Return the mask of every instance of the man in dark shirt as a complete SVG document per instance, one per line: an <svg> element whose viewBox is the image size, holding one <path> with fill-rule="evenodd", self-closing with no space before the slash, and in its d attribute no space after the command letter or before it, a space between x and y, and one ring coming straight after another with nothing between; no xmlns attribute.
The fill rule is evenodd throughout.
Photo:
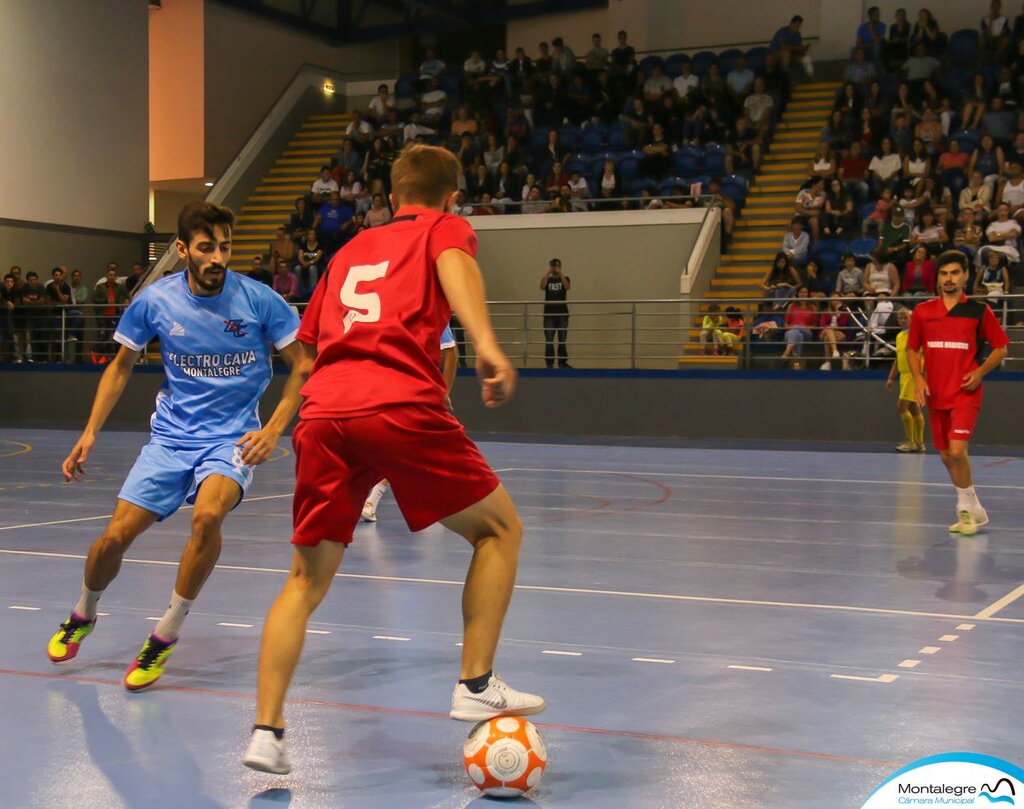
<svg viewBox="0 0 1024 809"><path fill-rule="evenodd" d="M30 270L25 277L25 283L21 290L22 323L26 335L25 340L25 359L30 363L43 359L43 352L46 345L47 331L46 327L47 303L45 288L38 282L38 274ZM38 351L38 355L33 356L33 342Z"/></svg>
<svg viewBox="0 0 1024 809"><path fill-rule="evenodd" d="M11 358L14 362L19 363L23 361L21 348L19 344L15 326L16 322L16 309L21 299L20 292L15 285L15 276L9 272L3 279L3 284L0 288L0 358L6 359Z"/></svg>
<svg viewBox="0 0 1024 809"><path fill-rule="evenodd" d="M248 273L250 278L268 286L273 286L273 273L266 269L264 265L262 256L255 256L252 260L251 269Z"/></svg>
<svg viewBox="0 0 1024 809"><path fill-rule="evenodd" d="M64 353L63 348L68 336L68 324L65 318L66 307L72 302L71 289L66 280L67 276L66 267L57 267L52 270L51 277L45 288L45 294L51 305L47 315L49 337L48 352L48 362L64 361Z"/></svg>
<svg viewBox="0 0 1024 809"><path fill-rule="evenodd" d="M545 300L543 324L545 339L545 360L547 368L553 368L555 360L555 339L557 334L558 343L557 350L559 368L571 368L568 361L566 341L569 318L569 311L566 303L567 293L571 286L570 278L562 273L560 259L554 257L549 263L549 270L540 282L540 288L545 294Z"/></svg>
<svg viewBox="0 0 1024 809"><path fill-rule="evenodd" d="M612 50L611 55L611 61L613 73L617 75L631 75L635 68L635 49L627 43L627 34L625 30L620 30L617 35L617 47Z"/></svg>
<svg viewBox="0 0 1024 809"><path fill-rule="evenodd" d="M134 262L131 267L130 273L125 282L125 289L130 297L135 288L142 279L144 271L143 265L138 262Z"/></svg>

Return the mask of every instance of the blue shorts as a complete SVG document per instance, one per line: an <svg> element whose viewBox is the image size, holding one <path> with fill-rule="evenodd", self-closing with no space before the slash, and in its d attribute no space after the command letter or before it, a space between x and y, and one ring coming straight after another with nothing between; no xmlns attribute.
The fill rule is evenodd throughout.
<svg viewBox="0 0 1024 809"><path fill-rule="evenodd" d="M253 481L253 467L245 465L241 460L241 448L232 443L219 443L196 449L176 447L151 441L143 447L136 462L127 477L119 493L119 498L157 514L160 521L172 515L183 503L194 504L200 484L213 473L236 481L242 490L239 503Z"/></svg>

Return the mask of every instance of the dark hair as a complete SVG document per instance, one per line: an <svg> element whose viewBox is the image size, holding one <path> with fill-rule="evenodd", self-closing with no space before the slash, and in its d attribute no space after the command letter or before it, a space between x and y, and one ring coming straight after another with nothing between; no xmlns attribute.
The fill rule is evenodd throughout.
<svg viewBox="0 0 1024 809"><path fill-rule="evenodd" d="M386 84L381 84L377 87L378 92L383 89L387 91L388 88Z"/></svg>
<svg viewBox="0 0 1024 809"><path fill-rule="evenodd" d="M31 278L35 278L38 279L38 274L34 271L30 271L26 273L26 280Z"/></svg>
<svg viewBox="0 0 1024 809"><path fill-rule="evenodd" d="M563 47L564 43L562 37L553 38L551 43L553 47Z"/></svg>
<svg viewBox="0 0 1024 809"><path fill-rule="evenodd" d="M880 10L878 6L872 6L867 10L867 14L870 15L874 13L880 13Z"/></svg>
<svg viewBox="0 0 1024 809"><path fill-rule="evenodd" d="M55 267L51 270L51 276L55 275L58 272L65 272L64 268L59 266Z"/></svg>
<svg viewBox="0 0 1024 809"><path fill-rule="evenodd" d="M14 275L10 273L8 273L4 275L3 280L5 281L9 279L13 281L16 280Z"/></svg>
<svg viewBox="0 0 1024 809"><path fill-rule="evenodd" d="M620 35L626 36L627 34L628 33L624 30L620 30L617 32L617 36Z"/></svg>
<svg viewBox="0 0 1024 809"><path fill-rule="evenodd" d="M965 273L969 272L968 267L968 260L965 254L958 250L953 249L945 251L939 255L936 261L936 266L941 269L944 265L955 264Z"/></svg>
<svg viewBox="0 0 1024 809"><path fill-rule="evenodd" d="M790 19L790 24L797 23L803 23L804 19L799 15L795 15Z"/></svg>
<svg viewBox="0 0 1024 809"><path fill-rule="evenodd" d="M856 256L851 252L848 252L844 254L843 258L844 264L847 259L852 259L856 260Z"/></svg>
<svg viewBox="0 0 1024 809"><path fill-rule="evenodd" d="M198 233L214 238L213 228L217 226L222 226L230 232L234 224L235 219L232 211L226 207L203 201L197 201L186 204L179 213L177 228L177 237L188 246L194 236Z"/></svg>

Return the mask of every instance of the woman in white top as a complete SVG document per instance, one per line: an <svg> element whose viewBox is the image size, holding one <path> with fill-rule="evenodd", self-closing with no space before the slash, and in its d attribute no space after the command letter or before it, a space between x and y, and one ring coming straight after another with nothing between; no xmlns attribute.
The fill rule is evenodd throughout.
<svg viewBox="0 0 1024 809"><path fill-rule="evenodd" d="M1016 177L1013 176L1014 171L1011 171L1011 176L1004 180L997 193L997 199L999 203L1006 203L1009 207L1010 215L1015 217L1023 206L1024 208L1024 174L1018 173Z"/></svg>
<svg viewBox="0 0 1024 809"><path fill-rule="evenodd" d="M813 177L819 177L828 180L835 176L837 165L835 157L826 141L819 142L815 156L811 163L809 175Z"/></svg>
<svg viewBox="0 0 1024 809"><path fill-rule="evenodd" d="M489 173L493 175L497 174L499 166L505 160L505 148L498 144L496 137L492 134L488 134L486 144L486 148L483 155L484 163Z"/></svg>
<svg viewBox="0 0 1024 809"><path fill-rule="evenodd" d="M603 164L603 169L599 184L600 194L603 198L610 198L618 196L618 180L615 169L615 164L613 160L605 160Z"/></svg>
<svg viewBox="0 0 1024 809"><path fill-rule="evenodd" d="M1018 242L1021 232L1021 227L1019 223L1010 217L1010 210L1008 204L1004 202L997 207L997 217L986 229L986 236L989 243L979 249L977 257L978 266L982 266L986 254L990 251L995 251L1004 254L1011 262L1016 263L1020 261Z"/></svg>
<svg viewBox="0 0 1024 809"><path fill-rule="evenodd" d="M935 215L931 209L925 209L921 215L921 222L912 229L910 242L911 246L924 245L928 250L929 255L936 255L941 252L943 248L949 240L945 228L936 219Z"/></svg>
<svg viewBox="0 0 1024 809"><path fill-rule="evenodd" d="M363 187L356 177L355 172L350 170L346 175L344 181L339 190L340 197L350 203L360 195Z"/></svg>
<svg viewBox="0 0 1024 809"><path fill-rule="evenodd" d="M881 152L872 157L868 167L871 185L875 194L880 194L882 187L893 187L899 176L903 162L898 154L893 152L893 143L890 137L883 137L881 141Z"/></svg>
<svg viewBox="0 0 1024 809"><path fill-rule="evenodd" d="M883 293L893 296L898 294L900 283L898 270L893 262L884 262L878 249L872 251L871 256L864 270L864 295L873 296Z"/></svg>
<svg viewBox="0 0 1024 809"><path fill-rule="evenodd" d="M916 185L922 178L928 176L931 172L931 162L921 138L914 138L910 153L903 160L903 172L904 178L910 181L912 185Z"/></svg>

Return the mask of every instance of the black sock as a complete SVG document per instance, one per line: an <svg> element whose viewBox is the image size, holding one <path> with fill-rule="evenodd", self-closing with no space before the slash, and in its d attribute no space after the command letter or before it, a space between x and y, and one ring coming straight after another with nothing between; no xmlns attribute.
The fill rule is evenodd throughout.
<svg viewBox="0 0 1024 809"><path fill-rule="evenodd" d="M459 683L464 685L469 689L471 693L477 694L481 693L485 690L492 675L492 671L488 671L487 673L473 678L459 680Z"/></svg>
<svg viewBox="0 0 1024 809"><path fill-rule="evenodd" d="M257 724L253 726L253 731L260 730L267 730L272 732L279 741L283 739L284 732L284 728L278 728L266 725Z"/></svg>

